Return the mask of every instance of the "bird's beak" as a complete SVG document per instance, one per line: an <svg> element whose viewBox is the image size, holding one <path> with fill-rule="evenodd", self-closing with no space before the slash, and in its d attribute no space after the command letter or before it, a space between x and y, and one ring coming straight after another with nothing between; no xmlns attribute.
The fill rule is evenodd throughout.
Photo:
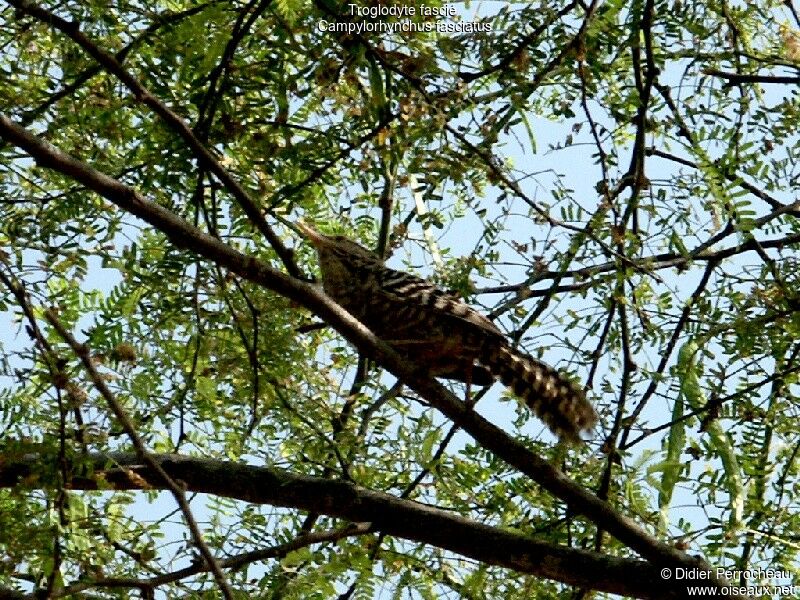
<svg viewBox="0 0 800 600"><path fill-rule="evenodd" d="M325 244L327 237L320 233L301 219L300 219L295 222L297 226L303 234L315 247L319 247Z"/></svg>

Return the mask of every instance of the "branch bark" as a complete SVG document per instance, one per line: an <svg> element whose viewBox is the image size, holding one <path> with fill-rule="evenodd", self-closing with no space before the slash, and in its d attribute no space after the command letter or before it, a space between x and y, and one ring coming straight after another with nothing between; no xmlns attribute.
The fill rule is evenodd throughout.
<svg viewBox="0 0 800 600"><path fill-rule="evenodd" d="M744 83L753 83L796 84L800 83L800 77L794 76L780 76L752 74L744 74L728 72L712 69L708 69L703 72L708 75L726 80L728 85L732 85Z"/></svg>
<svg viewBox="0 0 800 600"><path fill-rule="evenodd" d="M212 261L246 279L279 293L310 310L333 327L362 352L373 358L468 433L480 444L532 479L568 505L573 514L582 514L655 565L691 568L710 568L703 560L692 557L658 540L638 526L634 521L618 513L607 503L566 477L563 473L468 407L439 383L424 374L422 370L411 366L362 324L329 298L315 286L289 276L252 257L245 255L193 226L165 208L146 199L135 190L55 148L4 116L0 114L0 136L28 152L40 166L53 169L73 178L126 211L142 219L163 233L177 246L191 251Z"/></svg>
<svg viewBox="0 0 800 600"><path fill-rule="evenodd" d="M409 540L433 545L482 562L591 589L639 598L656 599L685 598L687 585L709 585L703 574L691 579L663 579L659 567L645 561L607 556L594 552L544 543L517 532L487 526L443 510L362 488L351 483L307 476L278 469L170 454L149 455L173 479L184 483L188 491L212 494L253 503L287 507L343 518L356 523L371 523L369 529ZM97 454L76 459L70 481L73 489L107 489L109 485L118 490L136 490L141 477L153 488L165 489L163 478L134 453L116 453L108 456ZM54 456L29 454L16 458L9 456L0 464L0 487L13 487L23 480L30 486L42 465L54 460Z"/></svg>

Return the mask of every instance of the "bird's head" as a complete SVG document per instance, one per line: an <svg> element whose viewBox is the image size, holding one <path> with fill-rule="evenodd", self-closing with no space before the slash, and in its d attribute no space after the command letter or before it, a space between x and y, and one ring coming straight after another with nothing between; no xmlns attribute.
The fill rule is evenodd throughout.
<svg viewBox="0 0 800 600"><path fill-rule="evenodd" d="M347 286L353 284L357 275L365 269L373 268L377 265L382 265L382 261L374 254L362 246L344 236L338 235L329 236L322 233L300 219L296 224L302 233L317 250L323 283L327 292L335 296L331 290L336 286Z"/></svg>
<svg viewBox="0 0 800 600"><path fill-rule="evenodd" d="M349 256L357 257L374 261L378 258L373 253L359 244L342 235L325 235L314 228L301 219L296 222L297 227L306 238L315 248L322 259L325 255L334 254L339 256L343 259Z"/></svg>

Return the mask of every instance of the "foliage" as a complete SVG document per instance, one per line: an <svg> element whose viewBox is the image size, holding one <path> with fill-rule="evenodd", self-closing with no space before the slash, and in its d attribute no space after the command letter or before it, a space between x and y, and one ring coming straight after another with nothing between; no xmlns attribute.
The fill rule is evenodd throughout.
<svg viewBox="0 0 800 600"><path fill-rule="evenodd" d="M492 13L459 4L457 17L423 17L417 3L414 16L357 19L344 2L104 2L0 3L0 112L65 152L123 183L231 248L301 279L316 273L315 256L290 225L299 217L388 253L390 265L429 276L482 309L528 352L576 374L603 417L596 437L581 448L560 447L507 394L479 392L478 411L661 541L733 568L798 569L800 450L797 434L800 319L798 164L799 20L790 3L677 0L492 4ZM197 571L152 586L141 582L197 563L197 546L168 493L117 490L98 473L99 491L71 489L86 456L133 450L134 442L44 309L55 307L59 321L89 349L96 367L148 449L287 469L430 504L494 527L522 532L544 542L632 558L634 551L512 467L375 366L366 364L340 334L293 301L192 250L195 240L161 231L93 190L75 173L37 164L10 139L0 140L0 466L35 453L48 457L31 476L0 489L0 584L17 589L43 588L54 598L89 589L97 597L128 597L130 587L173 595L218 595L212 574ZM465 558L435 546L373 532L298 547L224 572L241 597L288 598L565 598L569 585ZM341 518L207 494L187 496L215 557L237 556L343 526ZM340 33L331 23L398 24L416 23L417 31ZM423 25L483 22L486 30L438 32ZM196 148L206 148L242 190L237 191Z"/></svg>

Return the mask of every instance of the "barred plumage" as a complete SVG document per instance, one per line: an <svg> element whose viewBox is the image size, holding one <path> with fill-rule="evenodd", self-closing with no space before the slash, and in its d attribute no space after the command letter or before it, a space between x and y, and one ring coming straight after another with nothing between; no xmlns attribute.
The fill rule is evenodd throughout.
<svg viewBox="0 0 800 600"><path fill-rule="evenodd" d="M427 369L432 376L488 385L496 377L513 390L554 433L563 439L574 442L581 440L581 433L591 431L597 420L596 412L577 386L549 366L511 347L499 329L486 317L456 297L441 290L427 280L386 267L381 259L358 244L342 236L326 236L301 222L297 225L318 251L324 291L391 346L395 351Z"/></svg>

